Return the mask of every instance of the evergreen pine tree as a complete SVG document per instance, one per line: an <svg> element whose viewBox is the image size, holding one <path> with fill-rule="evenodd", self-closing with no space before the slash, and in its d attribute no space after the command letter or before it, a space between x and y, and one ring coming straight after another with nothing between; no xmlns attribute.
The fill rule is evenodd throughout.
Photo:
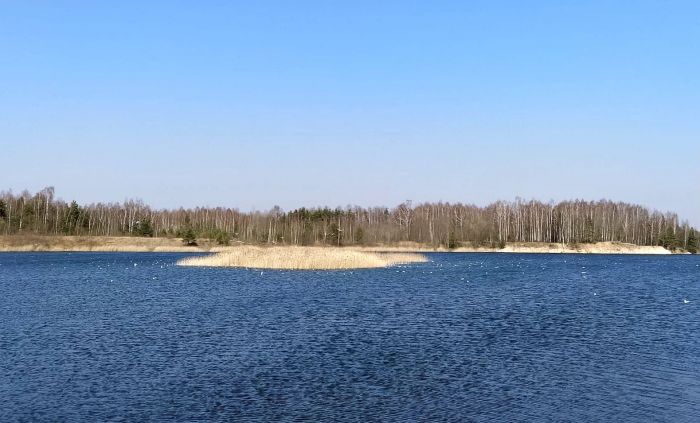
<svg viewBox="0 0 700 423"><path fill-rule="evenodd" d="M192 227L188 226L189 227L186 227L182 233L182 240L185 245L192 246L196 246L197 244L196 239L196 235Z"/></svg>
<svg viewBox="0 0 700 423"><path fill-rule="evenodd" d="M665 248L669 250L674 251L678 248L679 242L677 237L673 230L670 226L660 237L660 244Z"/></svg>
<svg viewBox="0 0 700 423"><path fill-rule="evenodd" d="M595 234L594 231L594 225L592 220L589 216L585 218L584 227L584 231L583 242L586 243L593 243Z"/></svg>
<svg viewBox="0 0 700 423"><path fill-rule="evenodd" d="M228 232L221 230L217 230L215 235L215 239L218 245L229 245L230 243L230 235Z"/></svg>
<svg viewBox="0 0 700 423"><path fill-rule="evenodd" d="M329 227L328 236L328 242L332 245L341 245L341 237L342 237L340 228L339 228L338 224L334 223L331 223Z"/></svg>
<svg viewBox="0 0 700 423"><path fill-rule="evenodd" d="M196 238L196 234L191 224L189 216L185 216L184 227L180 230L180 235L184 244L188 246L197 246Z"/></svg>
<svg viewBox="0 0 700 423"><path fill-rule="evenodd" d="M147 237L152 237L154 233L153 227L150 218L144 218L137 223L136 227L135 232L138 236Z"/></svg>
<svg viewBox="0 0 700 423"><path fill-rule="evenodd" d="M697 254L698 250L698 237L696 231L694 229L690 230L690 231L688 236L686 250L692 254Z"/></svg>
<svg viewBox="0 0 700 423"><path fill-rule="evenodd" d="M68 234L76 234L76 229L81 218L82 212L80 207L76 201L72 201L70 205L64 221L64 232Z"/></svg>
<svg viewBox="0 0 700 423"><path fill-rule="evenodd" d="M362 244L364 240L364 233L363 229L358 227L355 231L354 238L354 242L357 244Z"/></svg>

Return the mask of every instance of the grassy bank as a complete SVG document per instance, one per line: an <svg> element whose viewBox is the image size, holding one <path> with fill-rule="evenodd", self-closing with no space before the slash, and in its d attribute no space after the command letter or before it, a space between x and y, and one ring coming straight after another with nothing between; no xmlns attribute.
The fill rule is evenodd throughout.
<svg viewBox="0 0 700 423"><path fill-rule="evenodd" d="M214 244L206 242L199 246L193 247L183 245L180 239L174 238L126 237L54 236L14 235L10 236L0 236L0 251L11 252L78 252L82 251L105 252L196 252L209 251Z"/></svg>

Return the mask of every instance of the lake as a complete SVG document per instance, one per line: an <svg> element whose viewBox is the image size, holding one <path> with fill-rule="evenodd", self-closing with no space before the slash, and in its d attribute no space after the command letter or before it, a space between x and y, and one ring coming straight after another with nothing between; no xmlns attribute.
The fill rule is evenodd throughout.
<svg viewBox="0 0 700 423"><path fill-rule="evenodd" d="M59 421L308 421L312 422L543 421L691 422L700 420L700 257L494 254L428 254L432 262L384 269L345 271L282 271L178 267L173 263L187 254L129 253L0 253L0 422Z"/></svg>

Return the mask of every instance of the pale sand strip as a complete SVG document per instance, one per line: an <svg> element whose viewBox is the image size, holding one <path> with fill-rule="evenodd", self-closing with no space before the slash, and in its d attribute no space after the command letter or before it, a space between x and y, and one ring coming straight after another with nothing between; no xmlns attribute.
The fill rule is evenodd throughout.
<svg viewBox="0 0 700 423"><path fill-rule="evenodd" d="M10 236L0 236L0 251L11 252L51 251L56 252L88 251L99 252L212 252L229 251L240 247L236 246L223 247L217 246L215 242L206 240L198 240L199 246L184 246L179 238L159 238L84 236L38 236L28 235L22 236L12 235ZM484 247L462 247L450 250L442 247L434 248L428 245L411 242L403 242L390 245L338 247L322 247L326 249L336 249L366 252L445 252L514 253L574 253L597 254L672 254L661 246L644 246L615 242L602 242L591 244L575 244L577 245L546 243L508 243L503 249ZM290 246L281 246L278 248L294 248Z"/></svg>

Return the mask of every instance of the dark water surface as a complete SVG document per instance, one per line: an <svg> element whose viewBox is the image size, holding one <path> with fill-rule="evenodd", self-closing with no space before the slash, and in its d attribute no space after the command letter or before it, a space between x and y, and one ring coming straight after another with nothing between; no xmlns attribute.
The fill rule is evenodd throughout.
<svg viewBox="0 0 700 423"><path fill-rule="evenodd" d="M182 254L92 253L2 253L0 259L0 421L260 421L370 422L375 421L594 421L683 422L700 421L700 257L480 254L430 254L432 262L388 269L347 272L299 272L175 267Z"/></svg>

